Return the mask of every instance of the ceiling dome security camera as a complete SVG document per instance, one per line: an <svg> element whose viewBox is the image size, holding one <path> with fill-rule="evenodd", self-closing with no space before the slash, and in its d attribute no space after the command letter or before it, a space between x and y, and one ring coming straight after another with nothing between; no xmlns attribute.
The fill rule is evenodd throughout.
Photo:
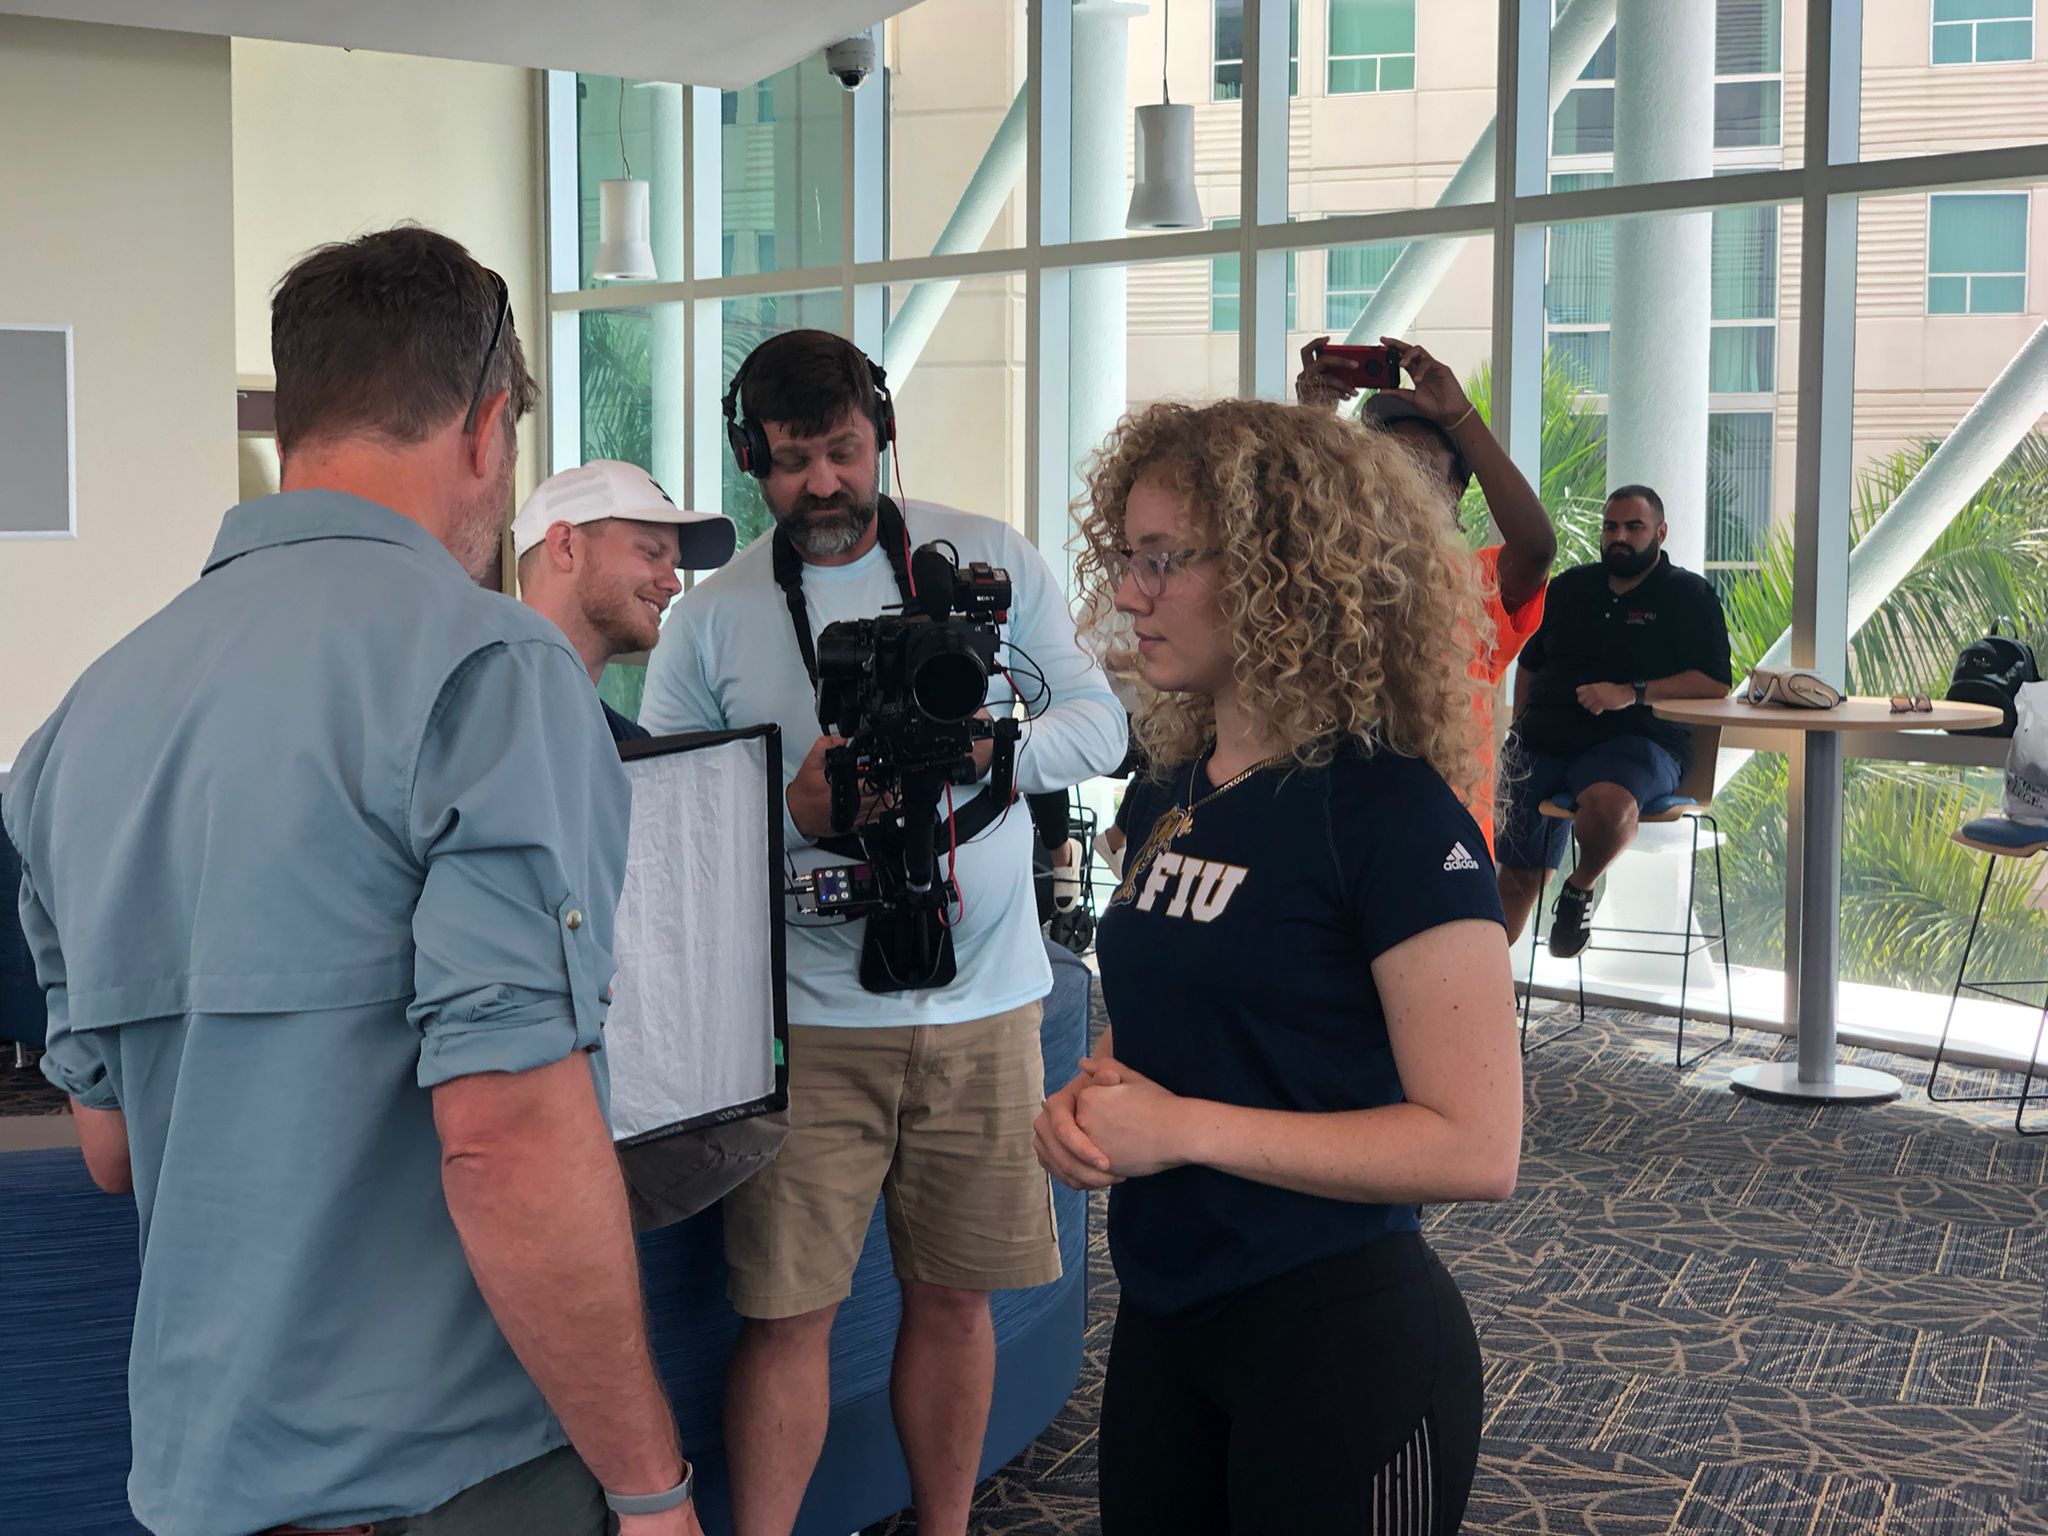
<svg viewBox="0 0 2048 1536"><path fill-rule="evenodd" d="M857 90L875 69L877 51L874 33L870 31L831 44L824 51L824 61L827 69L847 92Z"/></svg>

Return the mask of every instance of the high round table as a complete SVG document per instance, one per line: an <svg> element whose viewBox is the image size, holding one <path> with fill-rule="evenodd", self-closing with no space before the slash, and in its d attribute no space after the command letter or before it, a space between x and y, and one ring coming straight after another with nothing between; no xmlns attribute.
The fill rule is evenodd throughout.
<svg viewBox="0 0 2048 1536"><path fill-rule="evenodd" d="M1980 728L2000 722L2002 713L1993 707L1934 700L1931 712L1893 713L1886 698L1849 697L1837 708L1825 710L1750 704L1725 698L1652 702L1656 716L1683 724L1736 729L1798 731L1805 737L1799 959L1794 1000L1798 1046L1797 1063L1756 1063L1736 1069L1731 1081L1734 1091L1774 1100L1873 1104L1898 1097L1902 1083L1889 1073L1836 1063L1840 906L1839 846L1843 792L1841 732Z"/></svg>

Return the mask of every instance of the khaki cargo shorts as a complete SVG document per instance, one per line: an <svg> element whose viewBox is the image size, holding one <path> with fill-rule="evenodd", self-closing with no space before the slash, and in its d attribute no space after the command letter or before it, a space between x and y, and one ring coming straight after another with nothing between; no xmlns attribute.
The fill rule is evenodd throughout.
<svg viewBox="0 0 2048 1536"><path fill-rule="evenodd" d="M729 1298L742 1316L764 1319L798 1316L846 1299L878 1194L884 1197L895 1272L904 1279L969 1290L1020 1288L1053 1282L1062 1274L1050 1183L1032 1151L1032 1125L1043 1103L1042 1006L1036 1003L991 1018L938 1026L790 1028L790 1132L773 1163L729 1194L723 1203Z"/></svg>

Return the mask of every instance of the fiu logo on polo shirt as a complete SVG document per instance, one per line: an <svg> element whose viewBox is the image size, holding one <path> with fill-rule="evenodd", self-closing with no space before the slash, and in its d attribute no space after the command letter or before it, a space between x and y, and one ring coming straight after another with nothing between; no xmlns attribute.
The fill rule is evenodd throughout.
<svg viewBox="0 0 2048 1536"><path fill-rule="evenodd" d="M1171 918L1189 917L1199 923L1210 923L1221 915L1249 872L1245 868L1163 851L1152 862L1134 899L1137 911L1153 912L1163 897L1167 898L1163 914Z"/></svg>

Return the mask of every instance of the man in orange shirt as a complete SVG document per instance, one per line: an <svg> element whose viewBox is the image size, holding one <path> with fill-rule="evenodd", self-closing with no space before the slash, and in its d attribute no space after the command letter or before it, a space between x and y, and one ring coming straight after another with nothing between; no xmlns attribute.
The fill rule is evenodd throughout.
<svg viewBox="0 0 2048 1536"><path fill-rule="evenodd" d="M1473 674L1496 688L1520 650L1541 625L1549 570L1556 551L1555 532L1539 497L1479 416L1453 371L1418 345L1383 337L1382 343L1399 349L1401 366L1413 382L1409 388L1379 390L1368 397L1362 414L1402 440L1447 489L1447 515L1456 520L1462 498L1474 475L1503 542L1479 549L1475 558L1495 632L1488 647L1473 659ZM1331 405L1347 400L1358 391L1331 360L1316 357L1327 336L1303 348L1303 369L1296 381L1297 398L1305 405ZM1471 808L1491 851L1494 832L1490 798Z"/></svg>

